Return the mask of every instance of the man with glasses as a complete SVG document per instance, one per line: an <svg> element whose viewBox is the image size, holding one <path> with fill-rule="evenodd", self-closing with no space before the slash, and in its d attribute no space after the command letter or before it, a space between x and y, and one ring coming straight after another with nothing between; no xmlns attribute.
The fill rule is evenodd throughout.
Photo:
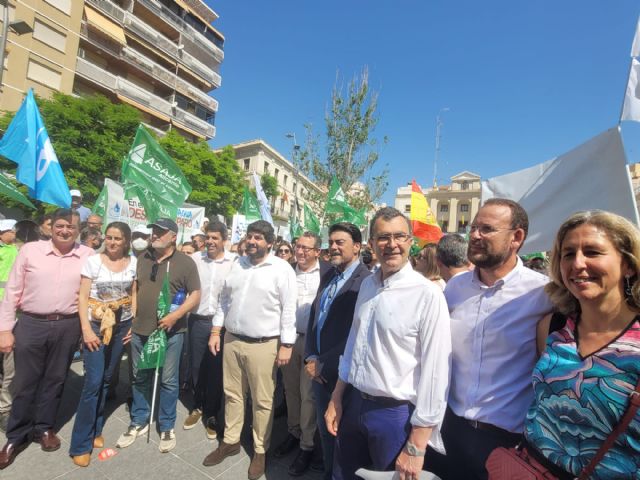
<svg viewBox="0 0 640 480"><path fill-rule="evenodd" d="M256 480L265 473L265 454L269 447L273 417L273 397L275 386L276 368L289 363L296 338L295 319L297 290L295 273L288 262L269 254L275 240L273 225L261 220L252 223L247 227L246 242L246 255L234 263L225 281L213 323L209 345L214 356L220 354L221 330L225 326L223 360L223 384L225 396L225 423L224 438L216 449L204 459L203 464L209 466L217 465L227 457L240 453L240 436L244 421L247 387L252 399L254 454L248 470L248 479Z"/></svg>
<svg viewBox="0 0 640 480"><path fill-rule="evenodd" d="M6 285L4 298L0 306L0 353L14 352L15 374L12 385L13 401L6 432L7 442L0 452L0 469L6 468L14 461L15 457L28 443L30 435L41 445L42 450L49 452L59 449L60 441L54 430L56 415L70 364L80 339L81 331L78 313L78 294L80 286L80 271L87 257L94 254L93 250L76 243L79 230L79 215L69 209L59 209L52 216L52 239L26 243L19 252Z"/></svg>
<svg viewBox="0 0 640 480"><path fill-rule="evenodd" d="M98 230L102 233L103 221L103 220L101 216L96 214L92 214L88 216L86 224L87 227L92 228Z"/></svg>
<svg viewBox="0 0 640 480"><path fill-rule="evenodd" d="M165 329L167 336L167 346L164 365L161 372L157 399L160 436L159 449L163 454L176 447L176 439L174 430L179 389L179 363L186 330L186 314L198 307L200 299L200 280L195 263L190 257L176 250L177 224L172 219L160 218L146 227L151 228L151 248L138 257L137 271L133 289L137 298L137 310L132 321L131 347L133 362L134 383L132 387L133 400L130 412L131 420L127 431L119 437L116 446L122 448L130 446L138 436L144 435L148 431L150 420L150 406L154 370L138 370L137 365L143 348L149 336L157 329ZM181 289L187 296L182 304L163 318L157 318L157 303L165 278L168 278L172 300Z"/></svg>
<svg viewBox="0 0 640 480"><path fill-rule="evenodd" d="M394 208L384 207L375 214L370 225L371 242L380 262L380 270L363 281L358 297L352 326L339 367L339 378L325 414L328 432L337 436L333 475L334 480L353 479L358 468L367 467L376 470L397 470L403 479L417 479L422 469L427 443L443 452L440 426L446 410L446 396L449 383L449 361L451 353L451 335L446 302L440 289L412 268L408 260L412 238L409 220Z"/></svg>
<svg viewBox="0 0 640 480"><path fill-rule="evenodd" d="M330 269L329 265L318 260L322 239L316 234L306 231L298 239L294 246L296 260L295 269L297 285L296 329L297 337L290 362L282 370L287 406L288 437L275 450L275 457L283 457L299 445L299 452L289 469L289 475L300 476L307 470L311 462L314 449L314 437L316 430L316 414L312 389L312 380L305 374L305 342L311 305L316 296L322 275Z"/></svg>
<svg viewBox="0 0 640 480"><path fill-rule="evenodd" d="M524 209L514 201L496 198L488 200L479 210L470 228L468 256L475 269L451 278L446 287L445 294L451 315L452 347L452 378L443 430L446 458L429 450L426 461L427 468L443 478L487 479L485 463L490 452L498 446L511 447L519 443L527 410L533 398L531 375L536 359L536 324L553 309L543 289L548 282L547 277L525 267L517 254L526 239L528 228L528 216Z"/></svg>
<svg viewBox="0 0 640 480"><path fill-rule="evenodd" d="M339 357L343 354L353 319L353 315L357 297L363 280L370 275L369 269L359 261L362 242L362 234L356 225L345 222L333 224L329 229L329 246L330 262L334 268L322 276L318 293L310 309L305 345L305 371L311 380L317 416L317 424L322 446L325 479L332 479L335 438L327 430L324 415L332 392L337 382Z"/></svg>

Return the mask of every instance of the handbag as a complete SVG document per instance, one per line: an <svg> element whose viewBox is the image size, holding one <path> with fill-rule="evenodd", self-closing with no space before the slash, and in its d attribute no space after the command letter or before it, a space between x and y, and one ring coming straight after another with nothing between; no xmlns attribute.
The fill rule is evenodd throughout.
<svg viewBox="0 0 640 480"><path fill-rule="evenodd" d="M508 448L500 447L493 450L487 460L485 466L487 470L489 480L557 480L558 477L547 468L530 455L526 448ZM630 395L629 404L625 413L618 424L609 435L590 462L582 471L578 478L580 480L587 480L606 453L612 446L620 434L624 432L634 417L636 412L640 406L640 377L634 391Z"/></svg>

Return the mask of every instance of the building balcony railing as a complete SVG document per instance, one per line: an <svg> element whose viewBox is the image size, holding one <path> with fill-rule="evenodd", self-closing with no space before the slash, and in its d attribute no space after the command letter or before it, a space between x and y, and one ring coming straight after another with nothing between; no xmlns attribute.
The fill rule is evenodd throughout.
<svg viewBox="0 0 640 480"><path fill-rule="evenodd" d="M112 55L145 72L152 77L161 81L166 85L183 94L214 112L218 110L218 101L195 87L172 72L158 64L151 59L130 47L124 47L120 44L109 40L99 35L93 34L84 22L81 25L80 34L83 39L92 44L97 48L108 52Z"/></svg>
<svg viewBox="0 0 640 480"><path fill-rule="evenodd" d="M183 110L164 99L121 77L114 75L78 56L75 73L119 95L126 97L149 109L157 111L162 116L172 118L186 127L207 138L215 137L215 127L207 122L192 114Z"/></svg>
<svg viewBox="0 0 640 480"><path fill-rule="evenodd" d="M88 4L94 6L131 31L154 47L160 49L169 55L202 78L206 81L212 83L217 89L221 84L221 79L220 75L190 54L159 32L131 13L124 10L108 0L86 0Z"/></svg>

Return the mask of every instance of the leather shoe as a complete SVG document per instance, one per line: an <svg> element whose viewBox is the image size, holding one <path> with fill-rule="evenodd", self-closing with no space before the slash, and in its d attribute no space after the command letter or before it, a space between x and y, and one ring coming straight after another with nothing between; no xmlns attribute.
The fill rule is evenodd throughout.
<svg viewBox="0 0 640 480"><path fill-rule="evenodd" d="M51 452L55 451L59 449L61 444L60 440L56 434L51 428L41 434L41 435L35 439L41 445L41 449L46 452Z"/></svg>
<svg viewBox="0 0 640 480"><path fill-rule="evenodd" d="M313 451L300 450L294 461L291 465L288 470L289 475L294 476L301 476L306 472L310 465L313 455Z"/></svg>
<svg viewBox="0 0 640 480"><path fill-rule="evenodd" d="M253 457L248 470L248 480L256 480L260 478L265 472L265 454L255 453Z"/></svg>
<svg viewBox="0 0 640 480"><path fill-rule="evenodd" d="M10 443L6 443L0 452L0 470L5 468L12 464L16 457L27 445L25 442L21 445L15 445Z"/></svg>
<svg viewBox="0 0 640 480"><path fill-rule="evenodd" d="M204 459L203 464L205 466L213 466L218 464L222 462L225 458L238 454L240 451L240 442L233 444L227 444L223 441L219 444L218 448L211 453Z"/></svg>
<svg viewBox="0 0 640 480"><path fill-rule="evenodd" d="M78 466L82 467L86 467L90 464L91 454L89 453L88 453L76 456L72 456L73 463Z"/></svg>
<svg viewBox="0 0 640 480"><path fill-rule="evenodd" d="M93 447L96 448L103 448L105 443L104 441L104 437L102 435L98 435L100 436L95 437L93 441Z"/></svg>
<svg viewBox="0 0 640 480"><path fill-rule="evenodd" d="M274 456L277 458L285 456L299 446L299 439L292 435L293 434L288 434L287 438L275 449Z"/></svg>

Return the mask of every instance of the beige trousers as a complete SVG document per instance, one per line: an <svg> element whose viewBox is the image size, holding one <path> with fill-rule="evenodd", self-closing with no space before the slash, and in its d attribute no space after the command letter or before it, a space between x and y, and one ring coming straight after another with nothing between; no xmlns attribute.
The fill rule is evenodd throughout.
<svg viewBox="0 0 640 480"><path fill-rule="evenodd" d="M282 370L288 416L287 420L289 433L300 439L300 448L307 451L314 450L314 437L316 429L316 413L311 380L305 372L304 363L305 335L299 335L294 345L291 360Z"/></svg>
<svg viewBox="0 0 640 480"><path fill-rule="evenodd" d="M255 453L266 453L269 447L273 416L273 398L275 387L276 359L279 340L275 339L262 343L250 343L240 340L227 330L224 339L223 364L223 385L225 397L225 423L224 442L228 444L234 444L240 441L245 412L245 392L249 390L252 400L253 431L254 449Z"/></svg>

